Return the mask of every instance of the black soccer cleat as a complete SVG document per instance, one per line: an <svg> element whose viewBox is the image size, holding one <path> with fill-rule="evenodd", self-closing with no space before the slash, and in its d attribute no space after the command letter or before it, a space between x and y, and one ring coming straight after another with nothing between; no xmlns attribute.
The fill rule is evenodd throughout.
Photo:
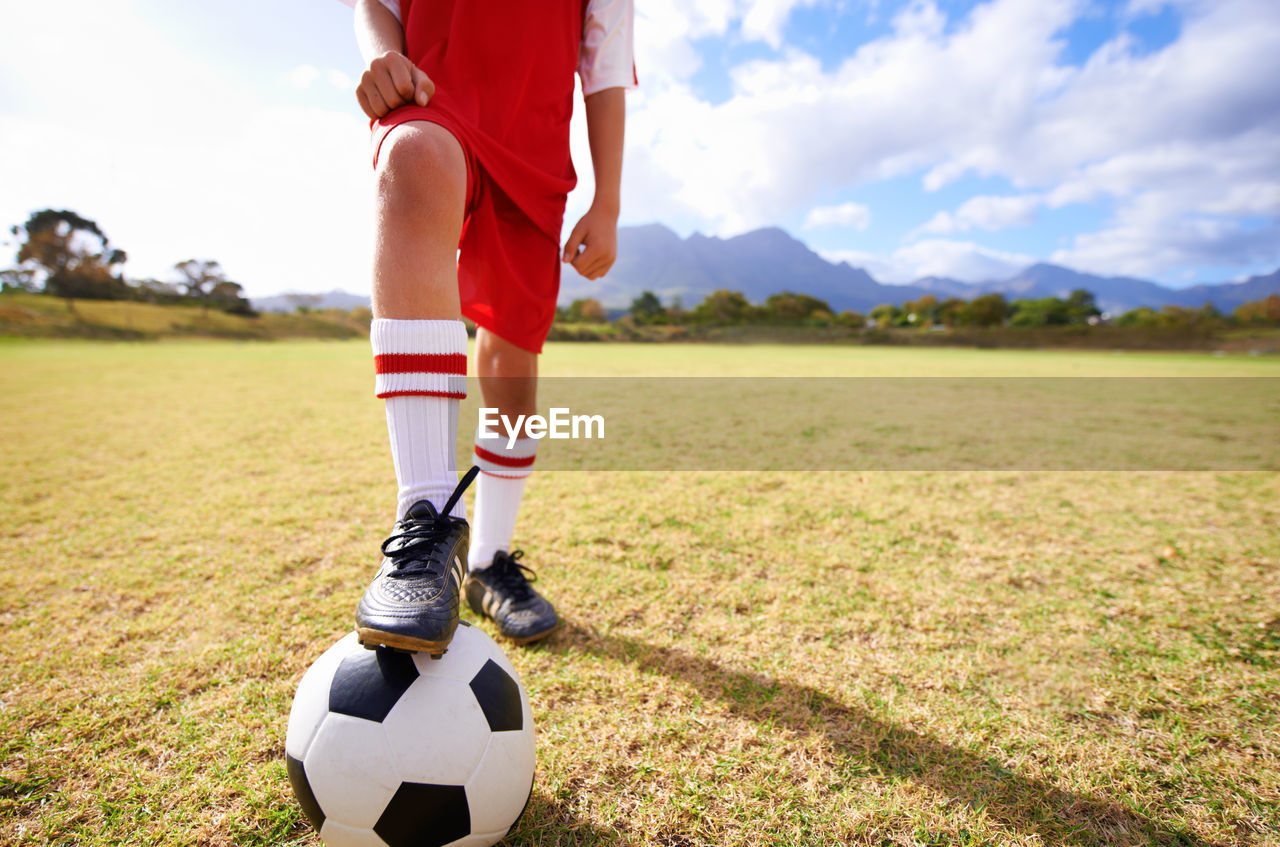
<svg viewBox="0 0 1280 847"><path fill-rule="evenodd" d="M558 628L560 622L553 606L529 584L537 578L533 571L518 561L523 555L523 551L517 550L510 553L498 551L489 567L475 570L468 575L465 589L469 605L476 614L494 619L502 635L518 644L527 644L544 638Z"/></svg>
<svg viewBox="0 0 1280 847"><path fill-rule="evenodd" d="M458 625L461 587L465 579L470 536L469 526L465 519L449 517L449 513L479 470L473 467L464 475L440 513L426 499L415 503L381 546L384 557L375 578L360 600L356 616L356 632L360 643L371 650L380 646L414 652L427 652L438 659L445 652Z"/></svg>

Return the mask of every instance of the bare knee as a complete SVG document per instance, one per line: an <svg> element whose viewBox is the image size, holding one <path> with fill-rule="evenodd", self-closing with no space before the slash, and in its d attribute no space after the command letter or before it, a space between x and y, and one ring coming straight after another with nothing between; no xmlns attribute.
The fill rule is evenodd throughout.
<svg viewBox="0 0 1280 847"><path fill-rule="evenodd" d="M389 206L411 206L416 214L456 214L460 220L465 200L466 180L466 165L460 145L453 135L440 126L424 122L411 122L397 127L388 135L379 154L376 174L379 203Z"/></svg>
<svg viewBox="0 0 1280 847"><path fill-rule="evenodd" d="M503 415L531 415L536 413L537 375L537 354L523 349L499 337L482 326L477 329L476 364L485 405L498 408Z"/></svg>
<svg viewBox="0 0 1280 847"><path fill-rule="evenodd" d="M477 327L476 356L478 373L482 377L520 378L536 378L538 355L502 338L484 327Z"/></svg>

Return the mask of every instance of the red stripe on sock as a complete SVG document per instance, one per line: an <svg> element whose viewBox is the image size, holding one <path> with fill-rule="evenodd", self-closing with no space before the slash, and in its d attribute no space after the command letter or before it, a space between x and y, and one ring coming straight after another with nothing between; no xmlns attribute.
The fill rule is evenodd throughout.
<svg viewBox="0 0 1280 847"><path fill-rule="evenodd" d="M525 457L511 457L489 451L475 444L475 455L482 459L507 467L517 468L530 466L534 464L537 455Z"/></svg>
<svg viewBox="0 0 1280 847"><path fill-rule="evenodd" d="M375 395L379 399L385 399L394 397L409 396L421 396L438 397L461 400L466 398L465 392L453 392L418 390L402 390L398 391L385 392Z"/></svg>
<svg viewBox="0 0 1280 847"><path fill-rule="evenodd" d="M519 475L501 474L491 471L482 469L481 474L497 478L513 480L520 479L525 479L527 475Z"/></svg>
<svg viewBox="0 0 1280 847"><path fill-rule="evenodd" d="M424 373L462 375L466 375L466 354L416 354L390 353L375 355L375 366L377 374Z"/></svg>

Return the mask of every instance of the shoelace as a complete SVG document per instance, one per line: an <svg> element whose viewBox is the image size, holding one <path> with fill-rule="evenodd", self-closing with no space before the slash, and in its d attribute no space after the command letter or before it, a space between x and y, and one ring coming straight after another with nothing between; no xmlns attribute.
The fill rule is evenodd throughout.
<svg viewBox="0 0 1280 847"><path fill-rule="evenodd" d="M396 527L402 531L394 533L381 544L381 552L390 559L396 568L394 576L416 576L421 575L442 576L447 568L448 562L439 563L442 569L438 571L430 559L430 554L438 543L446 538L452 530L454 520L448 516L457 502L479 472L479 467L472 466L463 477L439 513L434 512L425 518L412 518L407 515ZM397 541L403 542L394 549L388 549Z"/></svg>
<svg viewBox="0 0 1280 847"><path fill-rule="evenodd" d="M490 569L496 583L500 585L516 602L523 602L535 595L529 584L536 581L536 572L517 561L524 556L523 550L516 550L509 553L498 553Z"/></svg>

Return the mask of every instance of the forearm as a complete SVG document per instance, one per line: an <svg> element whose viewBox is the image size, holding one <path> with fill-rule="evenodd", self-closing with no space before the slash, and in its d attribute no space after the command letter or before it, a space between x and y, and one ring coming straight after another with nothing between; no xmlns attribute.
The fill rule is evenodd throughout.
<svg viewBox="0 0 1280 847"><path fill-rule="evenodd" d="M593 204L599 211L611 213L616 219L620 210L620 190L624 142L625 120L625 88L615 87L605 89L586 96L584 100L589 142L595 181L595 195Z"/></svg>
<svg viewBox="0 0 1280 847"><path fill-rule="evenodd" d="M400 23L390 11L377 0L357 0L355 11L355 29L358 46L367 66L376 58L390 52L403 53L405 49L403 28Z"/></svg>

